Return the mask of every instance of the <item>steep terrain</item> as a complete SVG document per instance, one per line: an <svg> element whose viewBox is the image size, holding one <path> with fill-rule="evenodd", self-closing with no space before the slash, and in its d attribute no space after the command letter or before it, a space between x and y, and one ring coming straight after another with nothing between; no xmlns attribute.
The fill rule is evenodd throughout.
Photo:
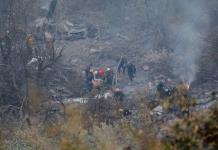
<svg viewBox="0 0 218 150"><path fill-rule="evenodd" d="M169 28L164 20L175 21L176 17L185 17L183 16L174 16L173 20L169 9L167 12L164 8L176 5L169 2L167 6L167 2L163 3L165 7L158 10L154 8L150 10L150 7L160 7L160 3L150 2L145 3L142 1L138 0L132 3L125 3L121 1L117 1L117 3L102 3L96 0L94 3L84 2L83 6L90 5L90 7L85 11L83 7L79 7L76 10L72 9L68 10L64 16L71 21L80 25L93 24L98 27L98 36L94 39L83 39L76 41L61 41L62 45L66 45L65 56L66 54L66 63L72 64L81 73L85 66L91 63L96 67L112 67L115 71L119 59L121 55L125 54L129 60L135 64L137 68L137 76L134 82L128 85L129 81L122 76L120 78L118 86L129 89L129 87L137 90L139 88L145 88L150 81L155 86L160 80L171 81L172 86L174 86L182 81L177 73L175 74L174 70L175 59L179 58L177 50L171 46L173 39L169 40L174 37L168 37ZM214 48L216 44L216 38L211 38L216 36L216 18L210 16L210 26L215 27L213 31L208 30L208 32L213 32L212 36L207 34L202 35L204 39L204 44L201 48L202 53L198 54L197 51L195 54L200 56L200 59L196 60L198 71L193 83L192 89L195 91L201 90L206 91L216 90L217 86L212 84L210 79L217 80L216 72L211 70L216 70L216 49ZM209 10L215 2L207 3L206 9L200 12L205 15L210 15L216 11L215 9L211 9L211 13ZM81 3L76 2L71 3L72 7L81 6ZM188 54L188 50L183 52L192 57L192 54ZM158 19L154 17L162 17L166 20ZM185 62L187 57L181 55ZM188 65L192 66L193 61L190 61ZM192 4L198 6L200 9L200 4ZM186 67L184 63L180 68ZM198 12L198 8L192 11ZM199 15L192 15L196 18ZM185 41L180 41L186 45ZM211 63L207 63L209 58ZM183 74L186 70L179 73ZM185 34L181 39L187 36ZM179 29L178 25L178 30L183 29L183 27ZM62 7L66 6L66 2ZM149 19L145 18L149 15ZM205 45L212 45L208 47Z"/></svg>

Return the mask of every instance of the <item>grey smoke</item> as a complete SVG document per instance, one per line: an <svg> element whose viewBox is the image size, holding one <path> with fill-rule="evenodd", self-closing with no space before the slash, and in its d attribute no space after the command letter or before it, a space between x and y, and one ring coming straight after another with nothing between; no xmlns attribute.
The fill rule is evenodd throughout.
<svg viewBox="0 0 218 150"><path fill-rule="evenodd" d="M177 13L178 20L174 22L171 22L169 26L171 30L172 37L172 41L171 45L174 51L175 55L172 65L173 66L174 74L182 80L183 82L190 83L194 80L199 66L198 67L198 62L201 55L201 53L204 47L204 42L203 37L206 36L207 30L209 26L209 17L207 14L207 9L206 5L203 0L177 0Z"/></svg>
<svg viewBox="0 0 218 150"><path fill-rule="evenodd" d="M144 32L145 43L146 49L150 49L156 44L158 40L162 41L174 50L175 57L172 61L172 66L174 74L184 82L192 82L195 78L198 68L198 62L204 47L204 43L203 39L206 35L210 19L208 13L207 0L136 0L132 1L128 0L107 0L109 1L95 0L90 1L84 0L65 0L65 15L76 21L78 17L81 23L92 22L104 26L110 34L119 35L123 35L127 37L131 40L143 37L140 34ZM49 5L52 0L40 0L44 8L48 10L49 9ZM165 31L160 34L161 30Z"/></svg>
<svg viewBox="0 0 218 150"><path fill-rule="evenodd" d="M207 0L145 0L146 8L147 20L151 25L151 29L156 32L152 32L158 34L148 42L152 45L159 44L158 42L164 43L164 46L170 47L174 52L174 56L171 64L174 75L181 80L186 83L190 83L195 80L196 74L198 70L198 62L202 51L204 47L204 42L203 38L207 36L208 29L210 20L208 12L207 4ZM153 49L157 49L155 46Z"/></svg>

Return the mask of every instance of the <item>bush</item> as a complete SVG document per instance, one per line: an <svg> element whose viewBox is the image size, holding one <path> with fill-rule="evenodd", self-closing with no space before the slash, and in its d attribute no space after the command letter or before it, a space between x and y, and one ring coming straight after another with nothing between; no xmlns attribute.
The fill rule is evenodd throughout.
<svg viewBox="0 0 218 150"><path fill-rule="evenodd" d="M185 115L189 115L190 111L190 108L195 106L196 104L196 100L195 98L190 96L188 92L189 92L186 86L182 85L178 85L176 89L174 94L172 96L165 98L161 100L161 104L166 111L169 112L174 113L176 115L181 117Z"/></svg>
<svg viewBox="0 0 218 150"><path fill-rule="evenodd" d="M214 104L216 105L207 110L193 113L188 117L175 121L172 126L169 127L168 134L169 138L166 139L167 146L169 150L172 149L172 150L176 149L181 150L206 150L204 149L213 150L217 150L218 148L218 104Z"/></svg>

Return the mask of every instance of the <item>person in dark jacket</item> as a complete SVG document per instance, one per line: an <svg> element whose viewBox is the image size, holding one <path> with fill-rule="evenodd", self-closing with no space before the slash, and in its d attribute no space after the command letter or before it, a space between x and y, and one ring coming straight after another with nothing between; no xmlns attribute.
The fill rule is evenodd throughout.
<svg viewBox="0 0 218 150"><path fill-rule="evenodd" d="M121 58L118 65L118 73L120 74L122 70L123 75L124 73L125 75L125 71L127 66L127 60L125 56L121 56Z"/></svg>
<svg viewBox="0 0 218 150"><path fill-rule="evenodd" d="M86 78L87 78L90 72L92 65L93 64L90 64L86 66L85 70L85 74Z"/></svg>
<svg viewBox="0 0 218 150"><path fill-rule="evenodd" d="M128 76L131 82L132 80L133 82L133 79L136 75L136 69L135 65L133 65L130 61L127 65L127 68Z"/></svg>
<svg viewBox="0 0 218 150"><path fill-rule="evenodd" d="M115 100L119 102L122 102L123 101L125 96L122 90L118 88L112 88L112 91L114 95Z"/></svg>
<svg viewBox="0 0 218 150"><path fill-rule="evenodd" d="M94 79L93 71L91 68L89 72L87 72L87 73L85 81L84 89L87 93L88 92L92 91L93 85L92 86L92 82Z"/></svg>
<svg viewBox="0 0 218 150"><path fill-rule="evenodd" d="M105 82L106 86L110 88L111 87L113 86L113 80L114 76L113 71L109 68L106 69L105 78Z"/></svg>

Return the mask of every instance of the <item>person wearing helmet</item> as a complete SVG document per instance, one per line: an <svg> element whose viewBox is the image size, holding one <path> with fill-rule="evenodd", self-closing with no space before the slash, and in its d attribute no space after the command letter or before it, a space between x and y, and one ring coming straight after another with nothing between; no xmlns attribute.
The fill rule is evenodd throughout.
<svg viewBox="0 0 218 150"><path fill-rule="evenodd" d="M94 80L98 79L98 71L97 70L93 70L93 72Z"/></svg>
<svg viewBox="0 0 218 150"><path fill-rule="evenodd" d="M105 69L104 68L100 68L98 71L98 77L103 80L104 80L105 76Z"/></svg>

